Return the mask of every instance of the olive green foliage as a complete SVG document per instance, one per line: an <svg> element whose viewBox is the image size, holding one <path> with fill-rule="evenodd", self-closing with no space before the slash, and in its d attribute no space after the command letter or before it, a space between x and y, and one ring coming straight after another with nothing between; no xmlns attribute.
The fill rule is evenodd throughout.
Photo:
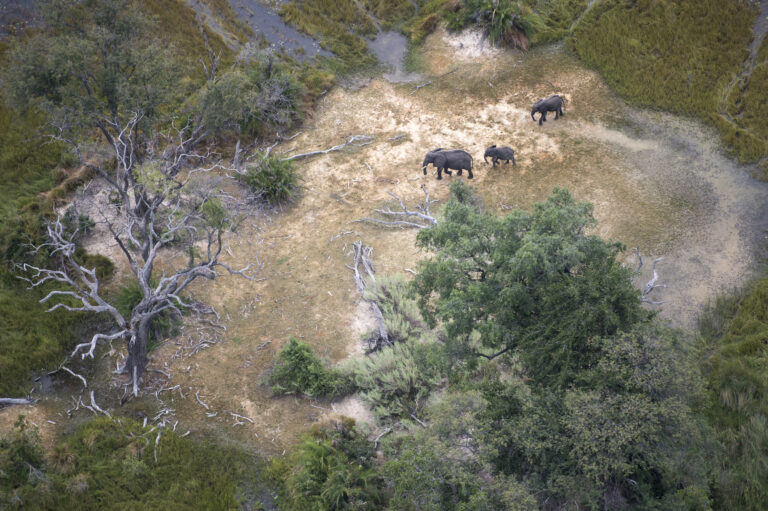
<svg viewBox="0 0 768 511"><path fill-rule="evenodd" d="M492 381L485 384L484 396L489 405L479 416L481 443L485 445L491 461L499 471L525 479L541 500L550 499L551 503L582 509L709 509L708 486L712 469L712 454L716 449L704 421L693 413L693 407L701 402L703 386L693 362L691 345L680 334L652 322L645 322L630 332L594 341L599 352L593 367L585 369L568 389L537 388L521 380Z"/></svg>
<svg viewBox="0 0 768 511"><path fill-rule="evenodd" d="M764 52L750 78L735 85L726 98L726 88L742 70L756 17L756 9L745 1L698 0L660 1L645 0L629 3L619 0L608 0L595 3L574 29L569 45L586 63L599 69L610 85L620 94L632 102L645 106L657 107L677 113L695 116L715 123L721 131L725 144L743 161L754 161L768 152L765 140L768 133L768 121L766 116L765 83L768 75Z"/></svg>
<svg viewBox="0 0 768 511"><path fill-rule="evenodd" d="M482 459L477 415L485 408L485 400L476 391L458 394L449 394L427 408L424 418L429 422L429 428L410 431L394 438L386 447L387 461L383 464L381 473L390 492L389 509L406 510L438 511L448 509L467 511L472 510L527 511L536 508L536 501L527 488L513 477L502 474L492 476L492 468Z"/></svg>
<svg viewBox="0 0 768 511"><path fill-rule="evenodd" d="M284 483L279 509L286 511L316 511L352 509L359 510L379 509L382 499L381 482L374 468L374 446L355 428L353 419L345 419L328 429L313 428L312 432L304 437L284 465L277 463L273 466L274 475Z"/></svg>
<svg viewBox="0 0 768 511"><path fill-rule="evenodd" d="M426 324L423 320L416 301L409 293L409 285L400 274L390 276L380 276L375 283L369 283L366 289L365 298L376 301L382 313L383 318L390 340L394 343L410 340L419 340L426 334L428 329Z"/></svg>
<svg viewBox="0 0 768 511"><path fill-rule="evenodd" d="M761 510L768 497L768 353L768 278L762 278L746 289L718 297L699 321L704 367L707 378L707 388L709 395L709 416L718 438L722 443L725 451L714 495L717 509L730 510Z"/></svg>
<svg viewBox="0 0 768 511"><path fill-rule="evenodd" d="M418 415L431 391L443 382L446 371L446 362L440 346L434 341L421 342L416 340L410 340L385 347L371 357L351 359L342 369L346 377L351 379L353 385L378 418L385 420L401 418L409 419L412 413Z"/></svg>
<svg viewBox="0 0 768 511"><path fill-rule="evenodd" d="M765 92L768 88L768 38L764 39L753 68L749 74L736 82L724 100L722 115L715 117L716 123L723 133L723 138L726 145L742 162L748 162L755 161L768 154L768 105L768 96ZM768 180L768 167L764 166L762 178Z"/></svg>
<svg viewBox="0 0 768 511"><path fill-rule="evenodd" d="M323 47L333 52L337 58L331 63L331 68L338 72L346 72L356 69L375 66L376 62L375 58L369 51L364 37L373 36L377 30L374 20L366 13L360 10L354 0L293 0L281 5L280 14L285 20L301 31L320 39Z"/></svg>
<svg viewBox="0 0 768 511"><path fill-rule="evenodd" d="M240 63L241 65L221 75L203 91L203 97L206 127L213 133L221 133L233 130L251 136L289 127L299 118L300 99L304 93L302 87L292 75L289 67L285 64L276 63L271 59L261 57Z"/></svg>
<svg viewBox="0 0 768 511"><path fill-rule="evenodd" d="M0 436L0 505L8 504L13 491L27 484L35 485L43 479L41 470L44 465L44 458L38 430L29 424L24 415L19 415L17 420L14 424L14 429L6 436Z"/></svg>
<svg viewBox="0 0 768 511"><path fill-rule="evenodd" d="M55 184L54 171L58 166L72 164L60 145L48 143L36 134L46 119L41 113L33 109L17 113L8 108L0 91L0 322L0 396L23 396L31 389L30 372L59 365L64 354L75 342L78 323L83 321L81 316L60 311L46 313L47 307L37 302L53 288L26 290L26 283L18 279L9 263L30 261L28 243L42 241L42 220L53 211L51 204L39 198L38 194L49 189ZM41 252L34 261L44 260L48 255Z"/></svg>
<svg viewBox="0 0 768 511"><path fill-rule="evenodd" d="M235 509L239 505L237 495L247 489L238 487L241 481L254 478L256 461L245 455L222 447L196 443L188 438L181 438L168 429L164 430L157 445L157 463L154 459L154 447L158 432L156 427L143 427L137 422L124 418L118 420L99 418L86 423L55 447L48 463L44 463L36 435L21 418L12 435L0 441L0 507L11 509L50 510L75 509L84 510L123 509Z"/></svg>
<svg viewBox="0 0 768 511"><path fill-rule="evenodd" d="M556 189L545 203L536 204L532 213L516 210L502 219L481 211L473 204L471 190L459 180L451 186L452 196L443 211L444 219L438 226L420 231L416 243L436 254L433 258L419 263L420 271L413 284L424 317L432 325L441 319L449 339L464 344L470 354L492 356L491 351L513 350L524 364L530 377L542 385L567 385L580 370L594 365L596 351L590 340L597 336L607 336L626 330L648 315L640 307L640 293L630 284L631 270L622 267L617 258L623 247L620 243L609 243L586 231L596 225L590 204L576 202L566 189Z"/></svg>
<svg viewBox="0 0 768 511"><path fill-rule="evenodd" d="M569 31L572 24L586 8L587 0L552 0L544 1L528 0L524 1L508 0L463 0L458 9L446 11L444 15L449 29L458 30L471 26L479 26L487 33L492 44L502 44L527 50L529 41L534 44L554 41L563 38Z"/></svg>
<svg viewBox="0 0 768 511"><path fill-rule="evenodd" d="M127 0L87 0L75 3L58 0L48 0L41 7L48 29L12 48L6 82L10 98L18 108L37 103L44 106L58 123L65 123L69 136L83 136L83 129L97 128L102 118L117 118L135 112L143 113L145 129L150 129L150 124L173 97L177 75L172 53L155 39L156 27Z"/></svg>
<svg viewBox="0 0 768 511"><path fill-rule="evenodd" d="M208 61L209 55L201 29L195 17L195 12L182 0L153 0L149 2L140 2L140 9L153 19L157 25L157 31L153 35L160 39L162 46L174 48L174 64L182 79L176 84L180 91L189 92L196 90L205 79L201 72L200 60ZM202 28L211 47L217 55L221 55L220 69L228 68L232 64L234 57L233 51L204 23Z"/></svg>
<svg viewBox="0 0 768 511"><path fill-rule="evenodd" d="M268 205L273 206L286 202L293 198L297 193L300 176L291 161L281 160L278 156L264 155L254 164L248 165L245 175L239 175L240 180L247 184L254 193Z"/></svg>
<svg viewBox="0 0 768 511"><path fill-rule="evenodd" d="M269 379L269 383L273 393L280 395L285 394L301 394L312 397L330 396L337 393L341 384L341 377L336 370L327 369L322 362L313 352L308 344L298 339L291 337L288 343L281 350Z"/></svg>

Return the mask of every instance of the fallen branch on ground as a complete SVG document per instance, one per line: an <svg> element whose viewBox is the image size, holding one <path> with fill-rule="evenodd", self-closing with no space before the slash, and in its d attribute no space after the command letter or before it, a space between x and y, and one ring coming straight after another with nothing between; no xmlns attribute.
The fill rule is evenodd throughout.
<svg viewBox="0 0 768 511"><path fill-rule="evenodd" d="M421 188L425 195L425 201L416 206L416 210L408 210L401 198L391 192L386 192L399 202L402 211L394 211L388 207L385 209L375 209L374 211L387 217L400 218L406 218L415 217L426 223L419 223L406 220L385 220L368 217L353 221L356 222L368 222L393 227L415 227L420 229L427 228L437 225L437 221L432 215L429 210L430 204L438 201L430 199L426 186L422 183Z"/></svg>
<svg viewBox="0 0 768 511"><path fill-rule="evenodd" d="M292 161L309 157L328 153L341 150L351 145L354 145L359 147L371 144L374 140L374 136L364 135L354 135L349 137L348 137L344 144L337 145L325 150L320 150L303 153L284 158L281 158L281 161Z"/></svg>
<svg viewBox="0 0 768 511"><path fill-rule="evenodd" d="M655 288L666 288L666 285L656 284L659 277L657 270L657 263L664 258L660 257L654 259L652 268L653 272L653 277L651 278L643 289L641 301L644 303L648 303L654 305L660 305L667 302L663 301L656 301L649 298L648 296ZM636 247L635 252L638 259L638 264L635 270L633 279L638 275L643 265L643 261L638 247Z"/></svg>
<svg viewBox="0 0 768 511"><path fill-rule="evenodd" d="M0 406L23 405L31 405L35 404L38 400L33 400L26 398L0 398Z"/></svg>
<svg viewBox="0 0 768 511"><path fill-rule="evenodd" d="M370 259L373 249L369 246L363 246L362 242L358 240L353 243L354 261L354 266L345 265L354 272L354 278L358 289L363 297L370 305L378 324L378 336L373 336L368 339L368 352L372 352L392 343L389 338L387 329L384 323L383 315L376 301L365 297L365 293L367 285L359 269L361 264L375 287L376 283L374 275L375 270Z"/></svg>

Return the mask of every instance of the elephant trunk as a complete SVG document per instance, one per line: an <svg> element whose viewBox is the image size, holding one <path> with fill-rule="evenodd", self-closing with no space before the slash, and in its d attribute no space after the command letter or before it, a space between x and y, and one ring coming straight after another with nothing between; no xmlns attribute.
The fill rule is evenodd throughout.
<svg viewBox="0 0 768 511"><path fill-rule="evenodd" d="M535 114L536 110L534 109L532 109L531 114L532 120L536 121L535 117Z"/></svg>

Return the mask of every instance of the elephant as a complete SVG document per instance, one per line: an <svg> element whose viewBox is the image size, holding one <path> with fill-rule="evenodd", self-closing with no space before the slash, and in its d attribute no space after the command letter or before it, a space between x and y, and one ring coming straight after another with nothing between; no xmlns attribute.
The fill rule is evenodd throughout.
<svg viewBox="0 0 768 511"><path fill-rule="evenodd" d="M531 116L534 121L536 121L535 117L535 113L540 113L539 125L541 126L542 122L546 122L546 113L554 111L556 116L555 119L559 119L559 116L564 115L562 108L564 104L564 99L558 95L553 95L540 100L533 105L531 112Z"/></svg>
<svg viewBox="0 0 768 511"><path fill-rule="evenodd" d="M438 169L438 180L442 179L442 171L444 170L447 175L452 175L451 169L458 170L457 175L462 175L462 170L468 170L468 179L473 179L472 167L473 165L473 159L471 155L465 151L461 150L445 150L442 148L438 148L431 151L427 152L422 165L424 175L426 175L428 164L432 163Z"/></svg>
<svg viewBox="0 0 768 511"><path fill-rule="evenodd" d="M494 167L502 160L506 160L507 165L511 159L513 166L517 166L514 157L514 150L509 147L505 146L500 148L495 145L492 145L485 150L484 157L485 162L488 163L487 158L490 157L492 158L492 163Z"/></svg>

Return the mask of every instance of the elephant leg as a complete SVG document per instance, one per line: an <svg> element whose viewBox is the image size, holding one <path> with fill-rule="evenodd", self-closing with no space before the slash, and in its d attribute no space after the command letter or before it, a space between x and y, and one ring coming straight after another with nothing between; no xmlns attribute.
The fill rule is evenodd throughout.
<svg viewBox="0 0 768 511"><path fill-rule="evenodd" d="M437 167L438 176L437 177L438 180L442 180L442 170L444 170L440 167Z"/></svg>
<svg viewBox="0 0 768 511"><path fill-rule="evenodd" d="M473 179L473 174L471 169L467 169L468 171L468 179Z"/></svg>
<svg viewBox="0 0 768 511"><path fill-rule="evenodd" d="M516 163L513 155L511 160L514 167L515 165L516 167Z"/></svg>
<svg viewBox="0 0 768 511"><path fill-rule="evenodd" d="M559 117L559 110L555 110L555 119L556 121Z"/></svg>
<svg viewBox="0 0 768 511"><path fill-rule="evenodd" d="M457 175L457 176L461 176L463 171L464 170L460 168L459 170L458 168Z"/></svg>
<svg viewBox="0 0 768 511"><path fill-rule="evenodd" d="M452 170L450 170L450 169L446 167L444 170L445 174L450 175L452 175Z"/></svg>
<svg viewBox="0 0 768 511"><path fill-rule="evenodd" d="M427 175L427 171L426 167L427 166L423 167L423 174L426 175Z"/></svg>

